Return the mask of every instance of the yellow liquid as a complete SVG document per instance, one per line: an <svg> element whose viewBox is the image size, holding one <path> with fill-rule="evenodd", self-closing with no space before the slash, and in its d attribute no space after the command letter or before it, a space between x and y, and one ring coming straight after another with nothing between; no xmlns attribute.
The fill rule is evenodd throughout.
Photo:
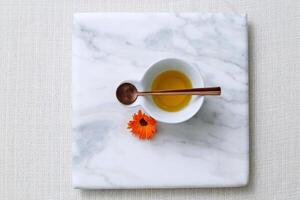
<svg viewBox="0 0 300 200"><path fill-rule="evenodd" d="M178 71L170 70L171 71L167 71L163 72L156 77L153 82L152 85L151 89L154 90L178 89L183 89L192 88L192 84L188 77L184 74L183 73ZM168 95L164 96L152 96L154 103L160 108L166 111L171 112L175 112L180 110L186 106L189 102L191 99L191 95Z"/></svg>

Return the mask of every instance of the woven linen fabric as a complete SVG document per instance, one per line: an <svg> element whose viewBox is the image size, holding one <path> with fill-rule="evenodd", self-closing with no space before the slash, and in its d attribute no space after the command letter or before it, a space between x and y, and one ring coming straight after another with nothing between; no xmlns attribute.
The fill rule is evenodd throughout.
<svg viewBox="0 0 300 200"><path fill-rule="evenodd" d="M236 199L286 199L300 199L300 137L299 133L300 125L300 78L300 2L295 0L228 1L192 0L81 0L74 1L67 0L0 0L0 7L0 70L0 200L44 199L42 200L75 199L127 199L173 199L204 199L208 200L219 199L227 200ZM82 191L72 189L71 182L71 40L72 12L104 12L106 11L146 12L155 11L189 11L230 12L247 13L249 22L250 106L250 131L251 149L250 182L248 186L240 188L218 189L116 190Z"/></svg>

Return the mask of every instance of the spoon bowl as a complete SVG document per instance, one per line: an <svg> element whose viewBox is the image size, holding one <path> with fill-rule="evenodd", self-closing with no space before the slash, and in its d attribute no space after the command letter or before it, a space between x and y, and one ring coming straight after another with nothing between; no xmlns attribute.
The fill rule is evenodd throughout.
<svg viewBox="0 0 300 200"><path fill-rule="evenodd" d="M138 96L138 92L136 87L133 84L129 83L121 83L123 84L119 85L116 91L116 96L117 98L122 104L129 105L135 102Z"/></svg>

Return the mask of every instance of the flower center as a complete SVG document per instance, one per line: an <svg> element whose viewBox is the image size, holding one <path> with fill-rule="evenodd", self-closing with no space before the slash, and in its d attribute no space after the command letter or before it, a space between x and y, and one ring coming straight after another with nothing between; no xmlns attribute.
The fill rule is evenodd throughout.
<svg viewBox="0 0 300 200"><path fill-rule="evenodd" d="M142 118L142 120L141 118L139 122L141 126L147 126L148 122L147 124L147 121Z"/></svg>

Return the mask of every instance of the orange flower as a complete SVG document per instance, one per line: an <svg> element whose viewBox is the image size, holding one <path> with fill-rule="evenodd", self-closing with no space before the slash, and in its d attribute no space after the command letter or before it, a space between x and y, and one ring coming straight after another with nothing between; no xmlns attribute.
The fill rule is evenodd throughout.
<svg viewBox="0 0 300 200"><path fill-rule="evenodd" d="M152 139L156 131L156 120L152 118L153 117L147 115L140 110L139 109L138 113L135 113L132 120L128 122L128 129L131 129L131 131L135 136L140 138L141 139Z"/></svg>

